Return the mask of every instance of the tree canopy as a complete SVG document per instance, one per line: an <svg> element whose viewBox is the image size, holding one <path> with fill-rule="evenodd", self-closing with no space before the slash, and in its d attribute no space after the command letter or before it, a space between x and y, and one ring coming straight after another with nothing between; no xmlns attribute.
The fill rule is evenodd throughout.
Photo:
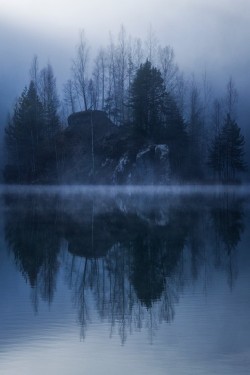
<svg viewBox="0 0 250 375"><path fill-rule="evenodd" d="M32 79L28 88L25 88L16 103L12 117L10 117L8 124L5 129L5 136L8 153L8 164L5 169L4 173L6 181L11 182L25 182L29 183L34 182L42 175L47 173L47 169L50 168L50 164L55 163L56 156L55 143L55 138L60 130L60 120L57 112L59 103L57 102L55 83L52 70L49 68L43 71L44 77L44 85L42 90L43 96L39 95L35 84Z"/></svg>
<svg viewBox="0 0 250 375"><path fill-rule="evenodd" d="M166 93L163 80L159 70L151 65L150 61L147 60L145 63L141 65L137 72L131 87L131 100L133 115L133 120L135 128L140 132L153 137L157 132L162 124L162 118Z"/></svg>
<svg viewBox="0 0 250 375"><path fill-rule="evenodd" d="M89 47L82 32L73 67L73 76L65 87L65 98L64 115L69 109L73 113L80 109L80 123L75 127L70 125L64 129L58 111L60 106L53 69L49 63L39 72L37 57L34 58L30 72L31 80L18 99L5 129L8 163L3 171L6 182L57 182L59 177L63 175L74 176L78 182L89 182L89 138L91 143L91 184L94 180L94 170L100 175L107 173L117 176L117 171L125 173L119 181L125 182L128 177L132 175L141 162L142 179L146 170L151 169L147 176L158 176L161 168L165 177L161 181L168 181L170 176L178 181L210 181L208 164L219 181L227 182L236 181L238 173L247 170L244 155L245 140L238 125L232 116L236 113L237 92L231 77L227 87L226 96L220 100L215 101L213 121L215 132L213 136L208 128L209 98L206 77L204 83L203 98L194 80L188 91L189 100L185 107L185 83L174 60L173 50L169 47L155 49L150 43L150 53L143 63L143 49L139 42L131 49L124 29L121 29L118 46L113 40L108 50L101 50L94 61L93 73L90 78L87 67ZM94 124L93 118L102 118L102 123ZM100 171L94 166L99 164L105 168ZM223 125L221 120L227 111L228 112ZM140 179L141 173L137 174L134 182ZM111 177L109 181L118 181ZM154 49L156 56L152 55ZM96 112L96 117L91 115ZM102 182L106 182L104 176Z"/></svg>
<svg viewBox="0 0 250 375"><path fill-rule="evenodd" d="M40 146L43 137L42 132L42 127L44 116L42 104L38 97L34 82L31 81L28 90L26 87L17 102L15 106L13 117L9 121L9 123L5 130L6 132L6 142L9 153L9 157L16 166L18 175L19 180L31 181L36 178L38 171L41 167L40 152ZM10 170L5 172L10 174ZM7 175L7 179L12 177Z"/></svg>
<svg viewBox="0 0 250 375"><path fill-rule="evenodd" d="M222 180L226 182L235 181L237 172L243 172L247 170L247 166L244 160L244 149L245 141L244 137L241 133L241 130L237 124L235 120L233 120L229 114L228 114L224 122L224 124L221 130L214 138L210 147L209 154L209 165L220 180Z"/></svg>

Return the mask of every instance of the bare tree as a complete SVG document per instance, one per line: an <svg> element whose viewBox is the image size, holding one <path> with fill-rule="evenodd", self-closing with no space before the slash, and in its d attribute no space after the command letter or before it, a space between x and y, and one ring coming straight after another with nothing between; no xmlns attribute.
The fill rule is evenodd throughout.
<svg viewBox="0 0 250 375"><path fill-rule="evenodd" d="M76 112L76 96L75 87L73 81L70 79L69 79L64 86L64 101L68 110L67 111L68 113L72 113Z"/></svg>
<svg viewBox="0 0 250 375"><path fill-rule="evenodd" d="M73 64L72 68L73 72L74 80L78 95L82 98L85 110L88 110L87 93L88 85L87 70L87 66L89 59L89 49L85 36L84 30L81 30L80 35L80 39L79 43L77 47L76 56L74 60L73 59Z"/></svg>
<svg viewBox="0 0 250 375"><path fill-rule="evenodd" d="M189 146L190 177L196 179L202 178L203 170L203 164L205 157L205 151L203 146L204 142L204 136L202 116L202 107L200 95L200 92L194 79L191 84L190 95L190 111L188 124Z"/></svg>
<svg viewBox="0 0 250 375"><path fill-rule="evenodd" d="M212 93L212 89L210 84L208 80L207 72L205 70L202 76L202 114L203 122L203 126L205 129L208 123L209 113L211 113L210 109L211 105Z"/></svg>
<svg viewBox="0 0 250 375"><path fill-rule="evenodd" d="M117 114L118 110L117 97L117 83L116 56L116 48L113 39L112 35L110 33L110 43L108 47L108 88L106 100L106 108L110 117L112 117L113 121L117 124Z"/></svg>
<svg viewBox="0 0 250 375"><path fill-rule="evenodd" d="M119 85L119 97L121 112L120 117L120 121L124 123L125 115L124 108L125 94L125 90L126 82L125 82L127 74L128 59L127 40L125 28L122 26L118 37L117 64L118 68L118 72L119 78L118 77Z"/></svg>
<svg viewBox="0 0 250 375"><path fill-rule="evenodd" d="M100 75L101 93L101 108L104 109L105 103L106 82L106 73L107 69L106 56L105 52L102 48L99 53L100 71Z"/></svg>
<svg viewBox="0 0 250 375"><path fill-rule="evenodd" d="M36 90L38 90L39 72L39 66L38 59L37 55L34 55L31 65L30 70L30 78L32 82L33 80Z"/></svg>
<svg viewBox="0 0 250 375"><path fill-rule="evenodd" d="M140 38L136 38L133 43L132 50L132 58L134 63L135 69L138 69L143 62L144 62L144 57L145 53L143 49L142 42Z"/></svg>
<svg viewBox="0 0 250 375"><path fill-rule="evenodd" d="M155 57L157 54L157 50L158 42L155 34L153 30L151 24L148 31L147 39L145 43L147 60L149 60L153 66L155 63Z"/></svg>
<svg viewBox="0 0 250 375"><path fill-rule="evenodd" d="M177 64L175 63L175 59L174 52L173 48L169 46L165 46L163 49L160 45L158 48L158 60L159 68L161 72L167 92L172 94L176 87L177 83L177 77L179 69Z"/></svg>
<svg viewBox="0 0 250 375"><path fill-rule="evenodd" d="M228 83L227 83L225 100L226 112L226 114L229 114L232 120L236 118L236 108L238 100L238 93L233 80L232 77L230 77Z"/></svg>
<svg viewBox="0 0 250 375"><path fill-rule="evenodd" d="M218 136L220 133L223 120L223 112L224 112L222 100L218 99L215 99L213 103L212 116L212 118L213 132L215 136Z"/></svg>
<svg viewBox="0 0 250 375"><path fill-rule="evenodd" d="M128 72L129 50L129 42L124 27L122 26L119 34L117 42L114 42L112 35L110 35L110 44L108 48L108 87L106 101L106 107L110 116L116 124L120 124L124 122L125 118L126 108L125 101L126 93L128 89Z"/></svg>
<svg viewBox="0 0 250 375"><path fill-rule="evenodd" d="M173 93L174 98L177 104L177 106L182 117L185 118L187 117L186 110L187 91L188 85L187 87L187 82L185 79L183 74L181 73L179 74L177 74L176 81L175 89Z"/></svg>

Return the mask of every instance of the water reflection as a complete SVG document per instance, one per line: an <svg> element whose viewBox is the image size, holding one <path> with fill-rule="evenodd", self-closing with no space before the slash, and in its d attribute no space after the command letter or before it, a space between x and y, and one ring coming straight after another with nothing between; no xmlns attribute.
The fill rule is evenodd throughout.
<svg viewBox="0 0 250 375"><path fill-rule="evenodd" d="M63 271L67 285L72 292L73 301L77 310L82 338L86 333L86 328L91 319L90 307L93 301L99 318L109 322L111 335L114 329L118 329L123 344L130 332L146 327L152 338L161 321L171 322L175 315L175 307L182 291L190 280L194 283L205 266L207 276L211 265L226 271L231 289L237 276L237 264L235 256L244 228L244 199L231 193L215 196L185 195L174 198L169 196L131 195L119 193L105 198L97 195L85 195L63 196L56 194L52 196L32 194L5 195L5 237L16 266L32 289L32 301L35 311L40 307L38 303L40 298L51 304L56 290L57 276L60 267Z"/></svg>

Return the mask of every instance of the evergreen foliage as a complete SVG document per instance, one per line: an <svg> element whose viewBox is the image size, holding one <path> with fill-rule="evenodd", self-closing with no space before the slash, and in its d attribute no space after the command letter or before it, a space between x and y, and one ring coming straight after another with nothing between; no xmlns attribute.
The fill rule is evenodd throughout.
<svg viewBox="0 0 250 375"><path fill-rule="evenodd" d="M168 48L159 51L160 57L160 64L153 66L151 58L142 63L143 56L139 43L133 57L123 29L120 35L119 46L111 43L109 54L101 50L96 60L93 77L88 79L86 67L88 56L88 47L82 33L77 56L74 62L74 79L69 81L65 87L66 101L73 113L77 108L77 99L84 104L85 112L75 113L77 121L66 129L62 129L58 111L60 105L56 88L56 80L50 63L39 72L37 58L34 59L31 71L32 77L29 87L24 89L16 104L5 130L5 137L8 154L8 163L4 170L5 181L11 183L23 183L58 182L62 175L72 176L70 182L81 182L140 183L147 182L146 175L150 176L149 181L160 182L159 176L166 182L171 177L178 180L203 182L208 163L219 181L232 182L237 180L237 173L246 171L247 167L244 161L244 138L239 127L232 117L237 94L231 80L227 88L227 108L229 112L222 127L220 119L225 110L218 101L215 107L214 122L216 133L209 147L207 164L207 135L205 110L208 99L202 102L197 85L191 86L189 109L184 120L183 102L184 82L178 75L178 68L173 59L173 51ZM135 172L136 168L141 168L142 173ZM176 92L180 89L179 98Z"/></svg>
<svg viewBox="0 0 250 375"><path fill-rule="evenodd" d="M141 65L137 72L131 87L131 103L133 115L133 121L135 129L141 133L154 138L159 131L163 121L162 115L163 113L165 97L166 93L162 77L160 71L151 65L151 64L148 60L143 64Z"/></svg>
<svg viewBox="0 0 250 375"><path fill-rule="evenodd" d="M6 142L9 153L10 160L16 167L15 173L13 170L6 168L5 173L5 178L10 180L15 177L10 175L13 173L18 174L18 181L33 182L37 177L39 172L42 167L41 152L40 146L43 141L43 131L44 113L42 103L40 101L33 81L31 81L28 90L26 87L18 100L15 107L13 116L5 130L6 132Z"/></svg>
<svg viewBox="0 0 250 375"><path fill-rule="evenodd" d="M45 125L44 128L46 139L53 140L55 136L60 130L61 126L60 125L60 121L58 113L59 101L56 88L56 80L54 76L53 69L49 63L48 66L41 71L40 97L42 101L44 113L44 121Z"/></svg>
<svg viewBox="0 0 250 375"><path fill-rule="evenodd" d="M166 90L162 76L160 71L156 68L147 60L144 64L141 64L132 83L131 90L131 100L133 124L136 133L146 136L151 140L157 143L166 143L169 148L169 155L172 173L179 177L183 175L185 163L183 163L187 149L187 136L184 121L174 99Z"/></svg>
<svg viewBox="0 0 250 375"><path fill-rule="evenodd" d="M236 180L236 176L237 172L244 172L247 170L247 166L244 160L244 149L245 141L244 137L241 133L241 130L235 121L230 118L232 117L228 114L226 118L223 126L219 134L214 137L212 144L209 151L209 159L208 163L209 165L220 180L227 182L232 182Z"/></svg>
<svg viewBox="0 0 250 375"><path fill-rule="evenodd" d="M33 81L30 82L29 89L25 88L15 106L13 116L9 119L9 123L5 129L5 137L8 154L9 164L5 167L4 174L6 182L19 182L32 183L36 182L38 178L47 173L52 164L56 162L56 136L60 130L59 116L57 115L58 101L56 95L55 82L53 77L52 70L45 73L48 86L44 88L44 95L41 100L39 96L35 85Z"/></svg>

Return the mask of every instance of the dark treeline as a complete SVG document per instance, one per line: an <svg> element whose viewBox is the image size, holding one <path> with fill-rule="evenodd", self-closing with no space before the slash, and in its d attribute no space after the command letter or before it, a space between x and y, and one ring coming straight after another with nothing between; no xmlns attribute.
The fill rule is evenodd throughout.
<svg viewBox="0 0 250 375"><path fill-rule="evenodd" d="M196 197L182 196L177 203L174 199L167 201L164 197L134 196L130 197L122 195L105 200L95 195L91 197L76 196L65 198L59 196L49 197L33 195L11 197L6 197L5 224L5 238L16 266L32 289L32 301L37 311L40 298L51 305L56 292L57 276L61 267L64 275L64 279L71 291L78 313L79 320L83 336L90 317L90 292L94 298L96 309L101 319L110 322L111 331L118 325L122 341L126 340L126 335L133 330L147 326L154 331L161 321L173 321L175 306L183 289L191 282L204 279L204 287L211 276L210 272L215 268L222 269L227 275L229 287L234 287L237 266L236 261L237 248L244 230L244 202L241 198L226 194L213 197Z"/></svg>
<svg viewBox="0 0 250 375"><path fill-rule="evenodd" d="M111 38L109 46L100 50L94 60L90 62L89 47L83 31L80 38L72 64L72 77L65 83L63 102L59 102L53 70L50 64L39 70L37 57L34 58L30 71L30 82L17 101L6 127L6 142L8 162L4 170L4 177L7 182L38 183L80 182L85 183L165 183L172 180L201 182L213 180L217 182L237 182L239 172L244 172L247 168L244 158L244 149L245 141L240 128L236 121L237 90L231 77L227 83L224 97L213 100L209 83L205 73L200 88L193 78L189 83L184 77L175 61L173 49L169 46L163 47L157 44L155 36L151 33L145 45L138 39L132 41L122 27L116 42ZM88 137L82 137L82 128L73 134L73 130L65 122L65 117L82 112L88 115ZM101 110L115 127L110 127L104 135L100 130L103 120L94 121L93 116ZM159 160L164 161L167 167L158 172ZM126 176L119 172L127 168ZM139 170L143 163L144 169L141 174ZM143 178L146 174L151 177Z"/></svg>

